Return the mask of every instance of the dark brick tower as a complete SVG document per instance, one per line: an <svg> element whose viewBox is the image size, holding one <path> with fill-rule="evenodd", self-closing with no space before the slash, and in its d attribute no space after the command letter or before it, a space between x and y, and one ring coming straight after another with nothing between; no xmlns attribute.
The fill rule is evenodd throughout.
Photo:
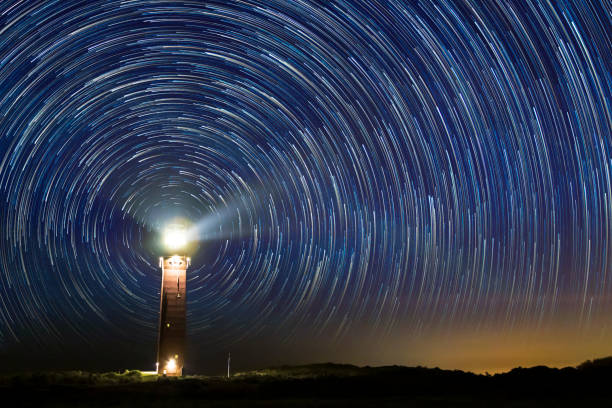
<svg viewBox="0 0 612 408"><path fill-rule="evenodd" d="M191 258L183 256L174 255L160 258L160 265L162 269L162 283L160 301L160 313L157 362L157 373L161 375L174 376L181 376L183 371L186 330L186 271Z"/></svg>

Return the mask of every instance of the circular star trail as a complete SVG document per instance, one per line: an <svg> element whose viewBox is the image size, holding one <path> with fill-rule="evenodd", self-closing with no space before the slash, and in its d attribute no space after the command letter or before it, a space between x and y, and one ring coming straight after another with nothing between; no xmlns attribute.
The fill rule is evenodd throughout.
<svg viewBox="0 0 612 408"><path fill-rule="evenodd" d="M462 327L505 329L545 325L561 318L580 328L611 306L612 280L612 95L611 8L609 2L490 1L242 2L90 1L2 1L0 15L0 342L69 343L74 338L93 344L101 337L136 344L155 340L161 275L158 269L160 230L175 219L186 220L199 230L188 276L188 315L191 341L210 348L261 336L280 341L386 337Z"/></svg>

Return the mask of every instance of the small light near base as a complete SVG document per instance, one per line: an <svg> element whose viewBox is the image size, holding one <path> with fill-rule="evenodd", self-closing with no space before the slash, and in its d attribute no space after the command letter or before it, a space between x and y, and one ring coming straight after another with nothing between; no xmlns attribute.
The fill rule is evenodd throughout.
<svg viewBox="0 0 612 408"><path fill-rule="evenodd" d="M166 365L166 370L163 371L169 370L167 371L172 372L176 371L176 361L174 358L170 358L172 359L169 359Z"/></svg>

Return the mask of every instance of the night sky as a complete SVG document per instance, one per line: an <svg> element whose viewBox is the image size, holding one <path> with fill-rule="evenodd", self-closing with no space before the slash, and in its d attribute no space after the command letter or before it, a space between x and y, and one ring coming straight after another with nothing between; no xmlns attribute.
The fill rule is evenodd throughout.
<svg viewBox="0 0 612 408"><path fill-rule="evenodd" d="M609 1L486 0L358 1L65 1L3 0L0 4L0 357L3 371L27 368L154 369L161 277L157 259L162 253L160 230L179 219L197 229L188 276L188 372L222 373L228 351L236 368L329 361L376 365L398 364L495 371L521 365L563 365L612 354L612 6Z"/></svg>

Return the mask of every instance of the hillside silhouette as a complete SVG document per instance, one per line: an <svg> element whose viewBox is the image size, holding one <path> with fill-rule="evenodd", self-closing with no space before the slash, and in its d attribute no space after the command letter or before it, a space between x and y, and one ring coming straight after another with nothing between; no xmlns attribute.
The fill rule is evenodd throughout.
<svg viewBox="0 0 612 408"><path fill-rule="evenodd" d="M300 407L365 406L458 406L551 407L612 405L612 391L608 385L612 375L612 356L585 362L576 367L552 368L541 366L526 368L518 367L506 373L487 375L435 368L395 366L365 367L332 363L275 367L238 373L231 378L203 376L190 376L174 379L147 376L138 371L127 371L120 373L93 373L78 371L25 373L6 375L0 378L0 392L5 401L11 401L11 406L22 407L31 406L112 407L174 407L295 406Z"/></svg>

